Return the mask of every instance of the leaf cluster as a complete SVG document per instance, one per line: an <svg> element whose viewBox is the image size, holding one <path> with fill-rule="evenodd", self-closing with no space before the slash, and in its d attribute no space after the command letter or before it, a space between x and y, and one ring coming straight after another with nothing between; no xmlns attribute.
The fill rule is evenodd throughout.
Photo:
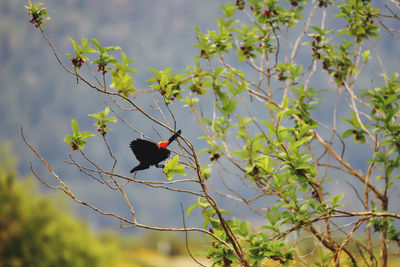
<svg viewBox="0 0 400 267"><path fill-rule="evenodd" d="M64 141L65 142L69 142L67 143L71 146L72 150L82 150L87 142L86 138L94 136L94 134L90 132L86 131L84 132L80 132L78 123L73 118L71 122L73 133L74 134L65 136Z"/></svg>
<svg viewBox="0 0 400 267"><path fill-rule="evenodd" d="M97 130L99 134L104 136L106 133L112 130L111 128L106 129L108 125L109 122L117 123L117 119L114 117L105 118L109 115L110 109L109 107L106 107L104 111L99 112L96 114L89 114L90 117L92 117L97 120L95 124L94 125L98 127Z"/></svg>
<svg viewBox="0 0 400 267"><path fill-rule="evenodd" d="M25 6L25 7L27 10L28 14L32 15L32 19L29 20L30 23L34 24L36 28L41 27L39 26L44 25L44 21L49 20L52 18L48 17L47 9L43 7L38 7L44 4L43 3L39 3L35 5L31 3L31 1L29 0L29 6Z"/></svg>

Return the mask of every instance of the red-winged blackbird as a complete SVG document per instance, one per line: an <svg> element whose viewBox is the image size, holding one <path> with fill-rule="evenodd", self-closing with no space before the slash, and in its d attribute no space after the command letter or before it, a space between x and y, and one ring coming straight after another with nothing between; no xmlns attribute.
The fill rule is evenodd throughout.
<svg viewBox="0 0 400 267"><path fill-rule="evenodd" d="M177 138L181 134L181 130L179 130L166 141L159 142L158 144L146 140L140 139L133 140L130 144L130 147L138 161L140 162L138 166L134 167L130 172L132 173L136 171L141 170L148 169L151 165L155 165L158 169L163 167L163 165L157 165L166 159L170 156L170 150L167 149L167 146Z"/></svg>

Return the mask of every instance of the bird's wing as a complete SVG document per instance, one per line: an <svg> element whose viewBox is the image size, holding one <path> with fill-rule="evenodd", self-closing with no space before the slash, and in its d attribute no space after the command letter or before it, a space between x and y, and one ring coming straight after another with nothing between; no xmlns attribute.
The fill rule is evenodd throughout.
<svg viewBox="0 0 400 267"><path fill-rule="evenodd" d="M155 165L161 162L162 161L166 160L170 155L170 150L164 148L160 148L158 152L154 158L153 156L153 159L152 164Z"/></svg>
<svg viewBox="0 0 400 267"><path fill-rule="evenodd" d="M153 156L158 154L159 153L159 149L157 145L158 144L153 143L153 142L141 139L137 139L135 140L134 140L130 143L130 147L138 161L141 162L146 162L150 160Z"/></svg>

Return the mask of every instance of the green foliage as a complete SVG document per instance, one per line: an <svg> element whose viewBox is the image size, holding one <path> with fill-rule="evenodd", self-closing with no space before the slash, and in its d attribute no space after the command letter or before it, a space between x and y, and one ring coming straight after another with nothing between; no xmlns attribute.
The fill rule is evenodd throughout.
<svg viewBox="0 0 400 267"><path fill-rule="evenodd" d="M267 259L277 261L285 266L288 266L288 264L293 258L292 249L286 249L286 244L282 241L272 241L269 235L265 231L257 232L253 231L249 222L247 221L242 221L235 219L230 222L232 229L240 238L245 245L249 253L249 261L252 266L260 266Z"/></svg>
<svg viewBox="0 0 400 267"><path fill-rule="evenodd" d="M315 262L314 261L313 266L322 267L328 267L331 260L332 254L333 253L324 253L322 249L321 248L317 248L317 252L319 257L320 262Z"/></svg>
<svg viewBox="0 0 400 267"><path fill-rule="evenodd" d="M185 176L187 175L184 169L186 167L183 165L179 164L179 155L176 155L171 159L167 161L163 169L163 171L169 180L171 180L173 179L175 174L177 174Z"/></svg>
<svg viewBox="0 0 400 267"><path fill-rule="evenodd" d="M187 88L198 95L213 93L215 100L213 118L203 118L203 122L213 134L208 134L202 138L207 140L209 146L200 152L209 152L211 162L218 160L224 156L230 161L240 165L244 173L244 177L249 180L266 194L277 195L274 203L269 205L265 214L270 223L260 227L282 237L286 236L288 224L299 229L304 225L311 225L315 218L334 215L334 210L342 205L343 194L333 195L330 200L324 200L320 192L323 180L318 180L318 170L313 162L309 144L315 139L312 132L318 130L321 125L313 118L311 111L320 108L320 104L325 101L318 96L323 90L307 86L301 81L305 73L303 66L291 62L276 62L269 70L273 69L277 82L284 82L295 96L288 97L285 93L282 102L270 101L270 91L265 93L268 111L276 121L260 120L256 117L243 117L237 104L242 92L249 88L249 84L245 77L245 72L234 69L235 63L225 63L235 55L238 62L246 62L268 79L268 74L257 68L254 60L264 56L273 55L279 51L280 30L284 27L293 27L302 16L304 1L290 1L292 8L281 5L279 1L236 1L236 6L229 4L221 6L225 16L218 19L218 31L209 30L203 33L195 27L198 37L198 42L195 46L199 48L200 54L195 65L190 67L193 78ZM330 75L338 87L345 86L358 72L354 58L358 56L366 63L370 57L369 50L356 51L354 44L359 45L364 39L377 38L378 29L372 20L379 13L368 2L355 0L338 6L340 11L336 18L343 18L349 24L345 28L337 31L312 25L310 27L312 42L302 44L311 47L313 61L322 63L322 69ZM356 143L366 143L368 129L375 126L374 134L379 132L386 136L382 144L386 147L385 152L376 152L372 162L380 163L388 181L392 181L395 176L389 178L392 172L399 168L398 146L400 133L395 117L398 118L398 82L396 74L391 80L385 77L387 87L373 90L366 90L365 94L373 105L371 119L380 122L376 124L367 124L360 121L357 111L350 111L351 118L341 118L352 126L343 133L343 138L353 136ZM261 245L250 244L242 243L248 260L255 266L261 264L263 258L268 257L281 260L283 264L288 264L293 257L280 254L285 244L277 242L277 250L269 248L262 252ZM210 223L215 234L226 242L230 242L207 201L200 201L187 209L190 214L195 207L201 207L204 220L203 228L208 228ZM223 245L214 243L209 247L208 255L216 266L229 266L237 261ZM249 236L257 235L257 231L248 231L246 222L240 222L235 218L229 223L239 240L248 240ZM247 24L234 18L238 11L248 8L247 14L255 19ZM245 144L238 149L229 149L229 136L234 135ZM197 63L202 59L211 64L214 59L222 61L222 66L214 66L208 69ZM321 253L321 266L327 265L332 255ZM388 226L387 230L392 240L397 238L396 231ZM265 242L270 246L274 241L266 233L262 232ZM259 132L251 135L250 124L256 125ZM327 7L332 2L320 1L319 8ZM188 97L185 102L189 107L195 108ZM256 92L263 81L260 77L259 85L253 87ZM337 38L344 34L355 38ZM294 120L294 127L287 123ZM393 182L388 182L389 189ZM206 165L210 168L214 165Z"/></svg>
<svg viewBox="0 0 400 267"><path fill-rule="evenodd" d="M98 72L102 71L103 76L107 71L111 70L111 68L106 68L108 64L114 64L119 62L113 57L114 56L108 54L108 52L122 49L119 47L114 46L106 47L101 46L99 42L95 39L94 38L90 40L95 46L99 50L96 52L99 56L99 58L93 61L94 64L98 64Z"/></svg>
<svg viewBox="0 0 400 267"><path fill-rule="evenodd" d="M84 62L89 60L89 57L85 54L92 53L96 53L97 51L90 46L87 41L88 41L87 38L82 37L81 43L83 44L79 45L76 41L71 38L70 39L71 42L75 51L75 56L71 56L73 55L69 53L66 54L71 58L71 61L74 67L78 70L82 67L82 66Z"/></svg>
<svg viewBox="0 0 400 267"><path fill-rule="evenodd" d="M312 43L304 43L305 45L309 45L312 47L313 55L312 53L313 58L322 62L322 68L330 74L338 85L343 85L343 84L347 77L351 77L356 71L354 63L351 60L352 56L356 54L352 50L353 46L351 41L348 41L345 39L342 40L342 44L338 45L332 43L329 38L334 32L333 30L323 29L316 26L309 26L316 32L310 35L313 39Z"/></svg>
<svg viewBox="0 0 400 267"><path fill-rule="evenodd" d="M399 74L395 72L392 77L384 77L387 82L385 87L378 87L371 90L364 89L361 96L365 98L367 102L372 104L374 108L370 110L371 118L376 122L372 124L375 128L374 133L383 134L384 138L382 144L388 149L387 154L389 156L395 153L395 154L399 155L400 151L400 127L395 118L399 115L400 111L399 103L400 97L400 87Z"/></svg>
<svg viewBox="0 0 400 267"><path fill-rule="evenodd" d="M305 125L316 126L316 122L312 118L310 111L319 108L321 103L325 102L325 100L321 98L317 97L317 94L327 90L321 90L323 89L316 90L310 87L306 88L304 85L300 85L299 88L292 87L291 89L297 96L293 99L294 101L295 107L293 107L296 111L298 116L300 117L301 121L305 122ZM300 126L302 122L296 121L296 124Z"/></svg>
<svg viewBox="0 0 400 267"><path fill-rule="evenodd" d="M15 169L15 161L9 150L2 146L0 151L0 257L2 266L37 266L41 267L52 266L68 267L107 266L112 262L114 255L113 249L110 245L103 243L89 231L87 225L58 208L60 199L48 196L39 196L32 179L17 180L18 175Z"/></svg>
<svg viewBox="0 0 400 267"><path fill-rule="evenodd" d="M378 31L378 27L373 20L374 18L378 17L379 9L371 7L370 1L358 0L348 1L343 4L339 4L338 7L341 11L335 16L346 19L347 23L348 23L346 28L339 31L339 34L345 34L351 36L356 37L356 43L360 43L362 40L372 38L379 38Z"/></svg>
<svg viewBox="0 0 400 267"><path fill-rule="evenodd" d="M363 90L361 96L365 98L367 102L373 105L373 108L370 113L371 118L374 122L372 124L374 128L373 132L382 136L381 146L382 146L381 150L375 152L374 158L369 161L380 165L382 170L384 171L384 175L377 176L377 179L385 179L388 183L388 187L391 187L395 178L400 178L400 175L392 171L400 169L400 125L396 119L400 113L400 106L399 102L400 98L400 82L398 73L394 73L391 78L385 76L386 86L374 88L373 90Z"/></svg>
<svg viewBox="0 0 400 267"><path fill-rule="evenodd" d="M183 90L180 87L183 82L184 83L183 77L184 79L185 74L169 73L173 68L169 68L162 71L158 71L153 68L149 69L155 74L155 77L146 81L149 83L156 83L149 86L155 89L160 93L164 100L165 104L171 104L176 98L181 99L180 94Z"/></svg>
<svg viewBox="0 0 400 267"><path fill-rule="evenodd" d="M353 128L346 130L342 135L343 138L346 138L350 136L351 135L353 135L355 142L358 143L358 142L365 143L365 136L363 136L367 133L362 129L361 125L356 116L353 111L352 113L351 111L352 116L351 119L349 119L344 117L340 118L347 122L353 126Z"/></svg>
<svg viewBox="0 0 400 267"><path fill-rule="evenodd" d="M135 94L136 91L135 88L132 76L129 74L138 72L134 69L127 66L135 60L134 58L130 59L127 58L126 54L122 51L121 50L122 62L122 63L118 62L114 63L115 69L112 70L112 82L110 86L112 88L118 91L118 93L125 97L127 97L131 94Z"/></svg>
<svg viewBox="0 0 400 267"><path fill-rule="evenodd" d="M116 46L104 47L94 38L89 41L97 48L97 50L90 46L87 38L82 37L81 46L75 40L71 39L70 40L73 45L75 52L74 56L69 53L67 54L71 59L73 67L79 70L85 62L89 61L90 59L87 54L98 54L99 57L91 63L97 64L97 72L101 71L104 76L110 70L112 74L112 82L110 87L118 91L118 93L126 97L136 92L131 74L137 72L136 70L128 66L131 63L136 59L128 59L125 53L121 50L122 62L117 61L113 56L108 54L108 52L122 49ZM109 64L113 64L115 68L107 67Z"/></svg>
<svg viewBox="0 0 400 267"><path fill-rule="evenodd" d="M118 122L116 118L114 117L112 117L106 118L110 111L110 107L106 107L105 110L96 114L89 114L90 117L92 117L97 120L95 124L94 125L98 127L97 130L99 134L104 136L107 132L113 130L110 128L106 129L109 123L111 122L116 123Z"/></svg>
<svg viewBox="0 0 400 267"><path fill-rule="evenodd" d="M199 197L197 203L193 204L188 208L187 213L186 215L189 216L192 211L197 207L201 209L201 212L204 219L203 226L204 229L206 229L210 226L217 229L221 227L221 223L218 218L216 211L212 208L212 206L206 199L202 198ZM226 210L220 209L221 214L227 214L231 215L232 213L231 212Z"/></svg>
<svg viewBox="0 0 400 267"><path fill-rule="evenodd" d="M381 218L373 217L369 222L367 226L372 227L375 232L387 232L387 241L397 243L397 245L400 249L400 231L397 231L397 227L393 224L394 220L393 218Z"/></svg>
<svg viewBox="0 0 400 267"><path fill-rule="evenodd" d="M80 132L79 129L78 122L77 124L76 120L72 119L71 123L73 132L73 135L69 135L65 136L64 141L65 142L69 142L67 143L71 146L72 150L82 150L87 142L86 138L94 136L94 134L90 132L86 131L87 132Z"/></svg>
<svg viewBox="0 0 400 267"><path fill-rule="evenodd" d="M49 20L50 20L50 17L47 17L47 12L46 8L40 8L39 6L43 5L43 3L38 3L40 4L33 5L30 0L29 1L29 6L25 6L25 7L27 10L28 14L32 15L32 19L28 21L36 26L36 28L41 27L39 26L44 25L44 21Z"/></svg>

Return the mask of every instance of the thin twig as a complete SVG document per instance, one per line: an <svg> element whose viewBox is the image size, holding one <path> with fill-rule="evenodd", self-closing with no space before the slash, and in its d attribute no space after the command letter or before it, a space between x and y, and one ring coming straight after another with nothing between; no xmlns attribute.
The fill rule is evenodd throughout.
<svg viewBox="0 0 400 267"><path fill-rule="evenodd" d="M201 266L206 267L206 265L204 265L197 260L192 254L189 247L188 238L188 233L189 232L185 231L185 242L187 251L189 255L195 262ZM185 216L183 206L181 202L180 207L181 207L182 219L184 227L186 230Z"/></svg>

